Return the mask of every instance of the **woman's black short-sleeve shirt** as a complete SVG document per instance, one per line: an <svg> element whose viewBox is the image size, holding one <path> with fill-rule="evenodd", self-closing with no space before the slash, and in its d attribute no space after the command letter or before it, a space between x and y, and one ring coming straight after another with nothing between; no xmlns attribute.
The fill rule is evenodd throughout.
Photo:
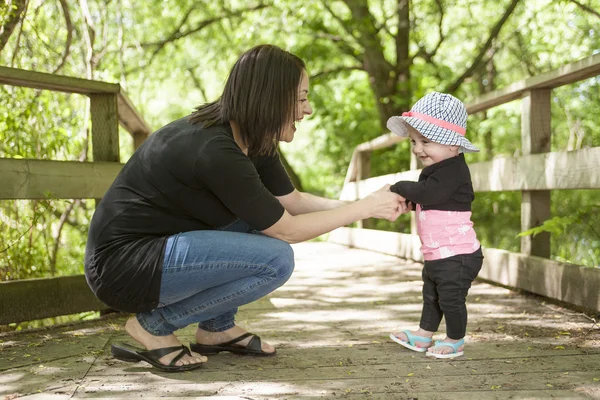
<svg viewBox="0 0 600 400"><path fill-rule="evenodd" d="M98 298L112 308L130 312L149 311L158 305L164 248L168 237L181 232L216 229L241 219L257 230L267 229L281 218L285 209L275 197L291 193L294 188L277 155L248 158L235 143L229 124L212 126L207 128L190 124L187 117L167 125L151 135L135 152L122 169L98 205L91 222L86 246L85 273L88 283Z"/></svg>

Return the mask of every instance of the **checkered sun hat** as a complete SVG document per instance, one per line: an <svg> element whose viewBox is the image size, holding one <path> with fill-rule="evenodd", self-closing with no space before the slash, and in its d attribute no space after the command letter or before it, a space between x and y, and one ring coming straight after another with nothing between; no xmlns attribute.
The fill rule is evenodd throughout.
<svg viewBox="0 0 600 400"><path fill-rule="evenodd" d="M408 124L417 130L421 134L433 142L445 145L460 145L459 152L478 152L479 150L465 137L467 122L467 114L466 109L463 103L452 95L437 92L433 92L426 95L414 104L410 111L402 114L402 116L394 116L388 119L387 124L388 129L399 136L408 137L408 129L406 124Z"/></svg>

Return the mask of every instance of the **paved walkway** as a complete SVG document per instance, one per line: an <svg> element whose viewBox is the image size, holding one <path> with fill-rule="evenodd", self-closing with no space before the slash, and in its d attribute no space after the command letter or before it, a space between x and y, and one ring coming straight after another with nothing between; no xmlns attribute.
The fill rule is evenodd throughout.
<svg viewBox="0 0 600 400"><path fill-rule="evenodd" d="M277 357L261 359L227 354L212 356L204 367L192 372L173 374L161 373L144 363L132 364L110 358L110 342L129 340L122 328L125 316L43 331L0 336L0 399L151 398L285 399L336 398L363 399L489 399L600 398L600 327L581 314L546 303L537 297L525 296L481 282L476 283L470 292L468 340L464 358L452 360L432 360L403 348L387 338L392 329L417 327L420 313L420 265L389 256L327 243L303 243L295 246L297 265L293 278L269 297L243 308L237 322L278 347ZM193 338L194 328L190 327L179 333L185 344Z"/></svg>

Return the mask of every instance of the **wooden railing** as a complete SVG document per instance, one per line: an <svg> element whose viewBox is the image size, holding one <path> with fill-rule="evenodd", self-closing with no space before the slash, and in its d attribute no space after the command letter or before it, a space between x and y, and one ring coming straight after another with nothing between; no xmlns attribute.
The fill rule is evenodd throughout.
<svg viewBox="0 0 600 400"><path fill-rule="evenodd" d="M85 162L0 158L0 200L17 199L98 199L102 197L122 167L119 161L119 123L132 135L135 149L139 146L152 131L136 110L119 84L115 84L4 67L0 67L0 84L87 95L90 99L91 129L93 162ZM83 275L0 282L0 324L19 322L107 308L90 292Z"/></svg>
<svg viewBox="0 0 600 400"><path fill-rule="evenodd" d="M551 92L554 88L600 75L600 53L553 71L517 82L503 89L487 94L467 105L468 114L474 114L519 99L521 100L521 157L495 157L491 161L470 164L475 192L522 191L520 231L527 230L542 223L551 217L551 190L582 189L600 189L600 147L586 148L582 150L550 152L551 134ZM520 254L497 249L484 249L486 259L480 277L498 283L525 290L591 309L600 311L600 269L584 267L557 262L550 260L550 237L547 232L533 236L522 236ZM357 146L352 156L341 197L345 200L359 199L386 184L402 180L417 180L420 172L413 157L410 171L369 178L371 152L399 142L403 139L390 133ZM385 252L421 261L420 242L415 232L414 215L410 235L356 228L341 228L330 235L331 241Z"/></svg>
<svg viewBox="0 0 600 400"><path fill-rule="evenodd" d="M522 81L478 99L467 107L470 114L522 98L522 156L515 158L498 157L489 162L470 164L474 187L477 192L518 190L523 192L521 229L526 230L550 217L550 190L600 188L600 147L567 152L550 152L550 89L600 74L600 55L595 55L552 72ZM93 162L9 159L0 159L0 199L45 199L49 196L56 199L101 198L122 166L119 162L118 123L131 133L136 149L151 132L118 84L107 83L0 67L0 83L18 86L88 95L91 101ZM486 258L481 276L492 281L555 298L592 309L600 310L600 274L598 270L549 261L549 238L546 234L522 238L520 254L497 249L484 249ZM106 308L91 293L82 275L6 282L0 282L0 325ZM373 150L393 145L402 139L389 133L357 147L351 161L342 195L342 199L358 199L386 184L403 179L417 180L419 173L414 162L410 171L370 178L370 155ZM388 253L416 260L421 260L417 235L361 229L341 228L330 235L331 241Z"/></svg>

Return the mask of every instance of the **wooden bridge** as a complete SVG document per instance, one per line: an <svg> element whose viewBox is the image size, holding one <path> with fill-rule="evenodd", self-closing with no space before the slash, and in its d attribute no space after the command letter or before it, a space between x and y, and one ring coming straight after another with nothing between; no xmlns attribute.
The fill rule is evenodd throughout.
<svg viewBox="0 0 600 400"><path fill-rule="evenodd" d="M206 367L188 373L164 374L141 364L127 364L111 359L108 349L113 342L130 340L122 329L125 315L109 314L95 321L27 332L7 333L0 335L0 399L29 398L44 399L154 397L213 397L225 399L321 398L431 399L436 398L600 398L600 328L593 317L600 311L600 270L550 261L549 235L523 236L519 254L486 247L484 269L469 295L470 318L466 356L452 361L431 360L404 349L387 339L390 330L417 327L420 310L420 259L418 238L414 235L359 228L342 228L329 235L329 241L294 245L298 265L291 281L270 296L241 309L238 322L278 347L278 356L266 360L222 354L210 357ZM600 53L557 70L516 83L467 105L470 115L520 98L522 107L521 157L498 157L488 162L471 164L475 192L522 191L521 230L530 229L550 217L550 195L553 190L600 189L600 147L572 151L550 152L550 92L556 87L600 75ZM131 133L136 148L151 131L118 85L0 67L0 83L88 95L91 102L93 162L0 159L0 199L101 198L121 167L119 160L118 124ZM0 325L105 308L90 292L82 275L0 283ZM388 134L356 147L341 198L357 199L385 184L401 179L417 179L416 162L409 172L376 177L369 177L371 151L395 144L400 138ZM183 342L193 339L193 326L184 331Z"/></svg>

